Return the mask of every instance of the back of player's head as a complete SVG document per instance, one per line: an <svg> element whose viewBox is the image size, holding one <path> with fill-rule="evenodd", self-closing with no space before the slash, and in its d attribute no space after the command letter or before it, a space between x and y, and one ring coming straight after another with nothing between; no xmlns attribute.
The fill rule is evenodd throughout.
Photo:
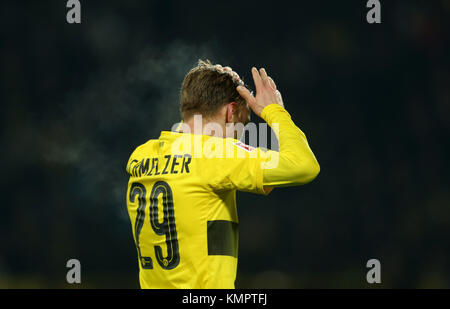
<svg viewBox="0 0 450 309"><path fill-rule="evenodd" d="M219 65L215 65L208 61L199 60L198 64L187 73L183 81L181 91L181 115L184 120L191 118L194 114L200 114L206 118L214 117L220 108L224 105L231 102L235 102L242 106L246 104L244 99L240 96L236 89L237 86L245 84L243 82L236 73L232 73L224 69Z"/></svg>

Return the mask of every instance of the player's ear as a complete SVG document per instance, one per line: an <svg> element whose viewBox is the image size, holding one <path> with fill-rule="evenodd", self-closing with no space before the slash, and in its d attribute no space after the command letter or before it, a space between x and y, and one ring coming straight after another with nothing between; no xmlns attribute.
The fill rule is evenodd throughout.
<svg viewBox="0 0 450 309"><path fill-rule="evenodd" d="M231 102L226 105L226 122L228 123L232 123L236 117L236 113L238 108L238 106L236 102Z"/></svg>

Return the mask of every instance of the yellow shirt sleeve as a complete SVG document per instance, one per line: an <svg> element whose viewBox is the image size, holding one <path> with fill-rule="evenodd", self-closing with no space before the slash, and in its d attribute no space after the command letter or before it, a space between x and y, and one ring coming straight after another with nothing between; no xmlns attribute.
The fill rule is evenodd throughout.
<svg viewBox="0 0 450 309"><path fill-rule="evenodd" d="M259 148L254 148L233 139L224 139L218 144L224 147L217 152L225 154L220 158L212 160L207 160L202 172L210 187L214 190L232 190L230 189L268 195L274 187L292 186L305 184L313 180L319 172L320 168L318 163L308 144L305 134L294 124L288 112L278 104L271 104L262 111L261 117L270 125L278 139L279 151L270 150L266 151Z"/></svg>
<svg viewBox="0 0 450 309"><path fill-rule="evenodd" d="M292 186L305 184L313 180L319 173L320 167L315 157L308 144L305 134L294 124L289 113L281 106L277 104L272 104L265 107L260 116L270 125L278 139L279 147L279 152L271 151L267 151L267 163L263 164L263 185L266 191L270 191L274 187Z"/></svg>
<svg viewBox="0 0 450 309"><path fill-rule="evenodd" d="M238 140L227 138L224 143L227 150L224 150L224 154L222 158L216 158L213 160L204 161L204 163L208 162L203 171L204 177L208 179L209 186L214 190L236 190L260 194L269 194L264 190L263 181L263 165L265 160L267 160L267 156L265 152L259 148L255 148L244 144Z"/></svg>

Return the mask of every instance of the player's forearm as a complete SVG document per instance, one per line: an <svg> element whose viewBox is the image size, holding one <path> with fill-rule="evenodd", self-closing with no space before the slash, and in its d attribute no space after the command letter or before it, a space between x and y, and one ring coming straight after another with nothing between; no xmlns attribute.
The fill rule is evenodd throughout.
<svg viewBox="0 0 450 309"><path fill-rule="evenodd" d="M293 122L289 114L284 108L277 104L272 104L263 109L261 116L274 130L279 142L278 163L274 168L264 169L264 186L288 186L305 184L313 180L319 174L320 167L314 155L309 146L305 135ZM276 128L278 125L278 131Z"/></svg>

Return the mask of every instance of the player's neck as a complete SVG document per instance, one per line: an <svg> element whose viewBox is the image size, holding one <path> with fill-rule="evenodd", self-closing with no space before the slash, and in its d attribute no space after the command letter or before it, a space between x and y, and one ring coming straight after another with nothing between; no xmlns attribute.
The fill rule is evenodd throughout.
<svg viewBox="0 0 450 309"><path fill-rule="evenodd" d="M181 133L189 133L198 134L222 138L226 137L226 128L225 123L220 122L220 119L212 118L208 118L198 117L194 116L183 122L183 123L189 127L187 129L186 126L184 131L182 127L180 130Z"/></svg>

